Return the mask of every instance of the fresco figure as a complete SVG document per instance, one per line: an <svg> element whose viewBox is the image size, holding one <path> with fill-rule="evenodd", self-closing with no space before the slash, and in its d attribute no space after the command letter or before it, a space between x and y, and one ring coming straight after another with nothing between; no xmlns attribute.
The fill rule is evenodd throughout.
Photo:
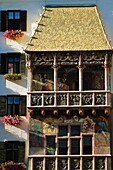
<svg viewBox="0 0 113 170"><path fill-rule="evenodd" d="M108 142L109 144L109 137L108 137L106 132L109 132L107 127L108 125L106 120L103 116L99 116L98 118L97 125L98 129L97 127L96 138L97 138L99 143L101 143L101 141L99 137L100 132L103 136L107 144Z"/></svg>

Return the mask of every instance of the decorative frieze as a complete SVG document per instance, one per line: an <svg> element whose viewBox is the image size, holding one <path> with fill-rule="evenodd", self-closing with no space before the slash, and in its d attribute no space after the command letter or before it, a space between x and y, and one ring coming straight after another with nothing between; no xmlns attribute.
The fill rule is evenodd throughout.
<svg viewBox="0 0 113 170"><path fill-rule="evenodd" d="M110 53L102 52L80 52L82 53L78 52L57 52L56 54L58 65L78 65L80 55L81 57L84 65L85 64L104 64L106 54L110 59L111 55ZM55 53L51 52L48 52L44 53L33 53L30 55L28 56L27 54L27 60L31 60L32 64L35 65L53 65L54 61L54 57Z"/></svg>

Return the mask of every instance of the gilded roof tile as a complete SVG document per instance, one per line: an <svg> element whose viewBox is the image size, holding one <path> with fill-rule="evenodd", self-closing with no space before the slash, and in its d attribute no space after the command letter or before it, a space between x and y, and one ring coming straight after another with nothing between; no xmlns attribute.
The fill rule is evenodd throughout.
<svg viewBox="0 0 113 170"><path fill-rule="evenodd" d="M103 50L111 50L111 47L107 38L100 19L98 11L96 6L92 7L46 7L44 13L32 38L25 51L55 51L72 51Z"/></svg>

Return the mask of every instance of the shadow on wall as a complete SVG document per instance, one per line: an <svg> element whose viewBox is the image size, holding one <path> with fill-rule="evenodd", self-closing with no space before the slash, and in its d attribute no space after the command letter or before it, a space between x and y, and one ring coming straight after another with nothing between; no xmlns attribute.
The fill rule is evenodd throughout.
<svg viewBox="0 0 113 170"><path fill-rule="evenodd" d="M1 81L0 88L1 86L0 91L0 95L13 94L17 94L18 93L19 94L26 95L27 91L27 79L24 75L22 79L23 80L9 81L4 79L3 75L0 75L0 83Z"/></svg>
<svg viewBox="0 0 113 170"><path fill-rule="evenodd" d="M14 140L18 140L23 141L27 140L28 128L28 120L24 117L22 117L22 121L21 125L16 126L16 127L12 125L4 124L2 122L0 118L0 134L3 134L1 135L0 136L0 141Z"/></svg>

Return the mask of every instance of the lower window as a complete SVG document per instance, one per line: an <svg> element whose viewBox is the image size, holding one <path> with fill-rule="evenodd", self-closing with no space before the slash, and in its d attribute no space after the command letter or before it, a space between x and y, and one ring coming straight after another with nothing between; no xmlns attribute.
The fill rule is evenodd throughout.
<svg viewBox="0 0 113 170"><path fill-rule="evenodd" d="M14 161L16 163L20 163L24 162L25 156L25 142L23 141L24 142L20 141L22 142L18 141L8 141L4 142L0 142L0 163L3 163L9 161Z"/></svg>
<svg viewBox="0 0 113 170"><path fill-rule="evenodd" d="M19 142L8 142L10 141L6 142L6 161L12 160L13 161L17 163L18 161L18 154L19 146Z"/></svg>

